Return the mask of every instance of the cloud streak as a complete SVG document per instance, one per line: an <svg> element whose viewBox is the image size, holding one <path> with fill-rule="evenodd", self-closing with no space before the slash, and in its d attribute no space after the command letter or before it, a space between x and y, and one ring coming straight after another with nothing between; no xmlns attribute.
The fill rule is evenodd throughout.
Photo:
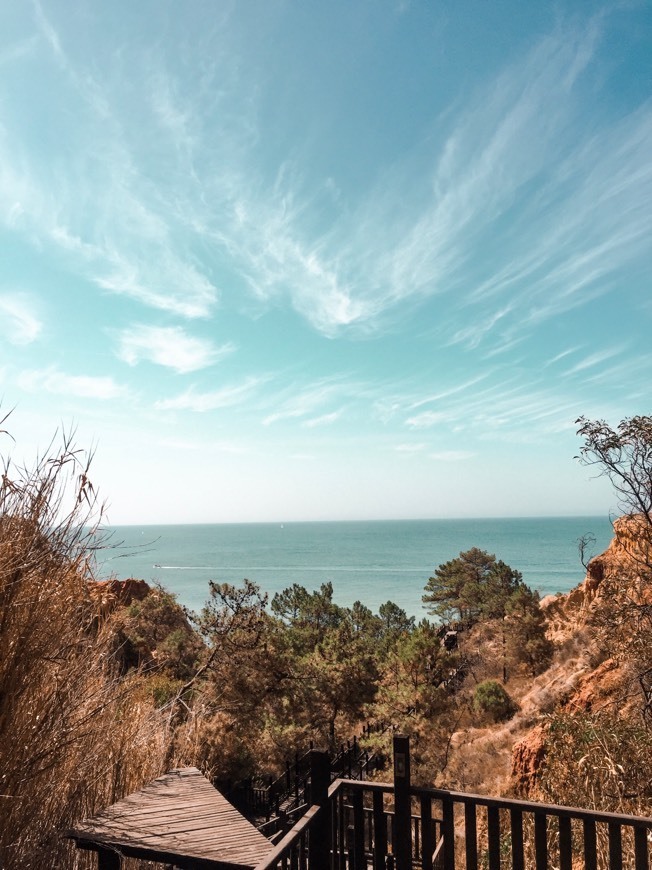
<svg viewBox="0 0 652 870"><path fill-rule="evenodd" d="M125 329L119 336L117 354L120 359L132 366L144 360L166 367L183 374L209 367L225 356L234 351L235 346L230 343L218 347L208 340L190 336L181 327L157 327L140 324Z"/></svg>
<svg viewBox="0 0 652 870"><path fill-rule="evenodd" d="M19 387L28 392L44 392L56 395L104 401L126 397L129 393L125 386L118 383L109 376L71 375L63 372L55 367L49 367L44 369L30 370L20 373L17 379Z"/></svg>
<svg viewBox="0 0 652 870"><path fill-rule="evenodd" d="M28 345L35 341L42 332L43 324L37 315L31 298L25 294L19 293L0 294L0 331L8 342L16 346Z"/></svg>
<svg viewBox="0 0 652 870"><path fill-rule="evenodd" d="M161 399L155 403L155 409L163 411L182 411L187 410L199 413L203 413L234 406L240 405L251 398L257 391L264 380L254 377L249 377L239 384L229 385L213 391L199 391L192 387L176 396L166 399Z"/></svg>
<svg viewBox="0 0 652 870"><path fill-rule="evenodd" d="M96 152L76 155L64 172L43 179L10 131L0 143L0 194L7 224L58 247L102 289L184 318L211 317L227 285L263 305L289 303L319 332L332 337L351 330L378 331L426 300L435 300L439 333L450 343L496 355L547 321L613 290L619 270L644 256L652 228L652 161L648 145L652 132L652 107L646 103L613 123L590 96L603 23L597 18L586 27L555 32L478 89L467 105L449 111L443 137L431 146L427 188L411 154L385 172L376 188L334 199L329 184L315 185L308 160L289 159L271 176L254 167L262 131L255 104L241 97L252 84L232 72L239 67L226 51L206 70L200 87L185 101L181 82L157 55L128 56L131 81L140 81L142 139L134 140L122 112L126 96L115 84L97 78L67 55L65 42L37 3L35 17L56 62L59 88L68 87L80 102ZM335 217L326 228L320 218L324 212ZM218 282L214 263L222 263Z"/></svg>

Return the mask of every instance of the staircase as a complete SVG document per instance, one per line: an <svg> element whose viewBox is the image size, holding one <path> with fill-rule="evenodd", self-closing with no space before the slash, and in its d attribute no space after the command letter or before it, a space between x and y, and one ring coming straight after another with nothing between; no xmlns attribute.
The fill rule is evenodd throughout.
<svg viewBox="0 0 652 870"><path fill-rule="evenodd" d="M311 740L310 747L302 754L296 753L293 761L286 760L286 771L276 779L270 778L265 786L260 782L249 781L227 789L225 793L229 801L266 836L274 842L281 838L295 823L310 805L310 759L314 744ZM383 733L393 727L384 723L367 723L362 729L361 734L343 744L334 752L329 752L331 782L341 778L364 781L372 771L383 766L384 758L361 748L359 740L367 737L374 733Z"/></svg>

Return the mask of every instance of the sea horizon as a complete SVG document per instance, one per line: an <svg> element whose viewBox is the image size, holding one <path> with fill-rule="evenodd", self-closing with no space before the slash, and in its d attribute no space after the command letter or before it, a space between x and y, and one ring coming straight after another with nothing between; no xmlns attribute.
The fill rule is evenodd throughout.
<svg viewBox="0 0 652 870"><path fill-rule="evenodd" d="M305 524L365 523L462 522L502 521L566 519L602 519L604 514L568 513L551 513L551 514L476 516L436 517L416 517L412 518L396 517L344 519L335 518L323 519L296 519L250 520L183 522L152 522L104 523L99 526L108 529L133 527L144 528L148 527L183 526L217 526L250 525ZM611 518L606 518L611 524Z"/></svg>
<svg viewBox="0 0 652 870"><path fill-rule="evenodd" d="M105 525L98 532L106 547L97 554L98 577L135 577L164 586L191 610L199 610L209 596L209 582L240 584L246 579L255 582L269 597L296 583L312 591L331 581L336 603L349 607L358 599L373 610L390 599L418 619L426 615L421 599L425 585L437 566L474 546L489 552L523 574L524 581L543 596L567 591L583 580L585 572L578 555L578 540L586 534L595 537L593 555L603 551L612 539L612 524L605 516L577 516L458 519L293 521L232 523Z"/></svg>

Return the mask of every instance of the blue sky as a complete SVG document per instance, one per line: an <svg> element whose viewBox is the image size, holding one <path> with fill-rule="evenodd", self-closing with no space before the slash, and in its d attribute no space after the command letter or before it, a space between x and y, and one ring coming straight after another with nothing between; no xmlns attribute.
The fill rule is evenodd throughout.
<svg viewBox="0 0 652 870"><path fill-rule="evenodd" d="M20 460L45 447L58 426L76 427L78 444L95 448L94 475L113 523L604 514L616 505L608 486L578 465L574 420L581 414L609 419L649 412L652 309L652 8L649 3L378 2L190 2L27 0L0 6L0 389Z"/></svg>

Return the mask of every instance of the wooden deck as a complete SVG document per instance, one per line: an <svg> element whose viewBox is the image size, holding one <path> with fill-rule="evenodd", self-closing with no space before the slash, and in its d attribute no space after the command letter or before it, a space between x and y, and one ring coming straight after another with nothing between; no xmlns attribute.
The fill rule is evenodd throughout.
<svg viewBox="0 0 652 870"><path fill-rule="evenodd" d="M253 868L272 851L272 844L224 798L195 767L172 770L97 815L82 822L67 833L81 848L113 850L122 855L173 864L178 868L216 870L230 870L234 868Z"/></svg>

